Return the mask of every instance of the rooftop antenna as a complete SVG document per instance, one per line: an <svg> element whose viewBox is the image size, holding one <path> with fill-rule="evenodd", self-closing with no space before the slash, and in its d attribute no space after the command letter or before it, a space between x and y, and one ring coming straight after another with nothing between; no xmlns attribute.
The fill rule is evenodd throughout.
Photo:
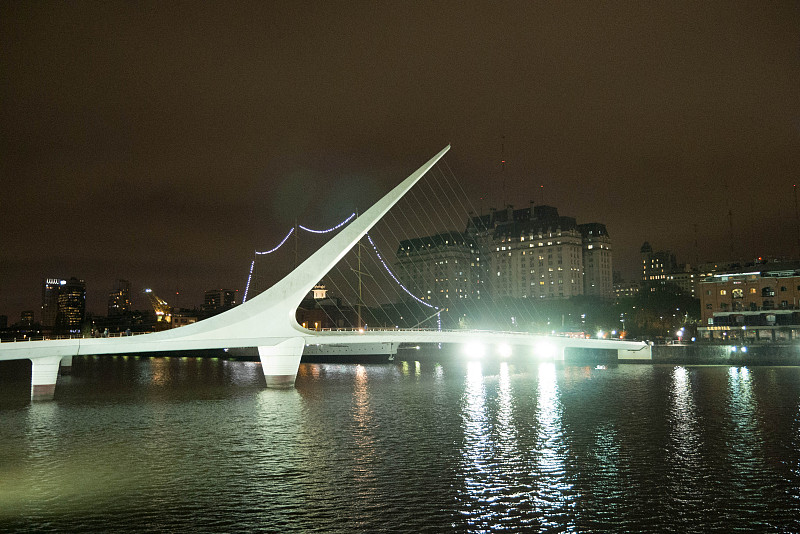
<svg viewBox="0 0 800 534"><path fill-rule="evenodd" d="M501 135L501 166L502 188L502 207L505 208L506 206L506 184L505 173L504 173L506 161L504 155L504 135Z"/></svg>
<svg viewBox="0 0 800 534"><path fill-rule="evenodd" d="M733 224L732 214L732 210L730 209L728 210L729 228L730 254L731 261L735 261L734 250Z"/></svg>
<svg viewBox="0 0 800 534"><path fill-rule="evenodd" d="M798 211L798 207L797 186L795 183L793 186L794 197L795 217L795 221L797 233L797 246L798 258L800 258L800 212Z"/></svg>

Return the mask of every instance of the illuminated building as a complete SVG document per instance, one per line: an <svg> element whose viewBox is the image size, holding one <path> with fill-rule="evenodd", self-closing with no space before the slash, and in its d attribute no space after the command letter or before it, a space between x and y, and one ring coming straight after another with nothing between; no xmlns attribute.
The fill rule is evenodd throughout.
<svg viewBox="0 0 800 534"><path fill-rule="evenodd" d="M610 236L604 224L596 223L589 223L577 225L582 237L584 278L584 294L589 296L610 297L614 295Z"/></svg>
<svg viewBox="0 0 800 534"><path fill-rule="evenodd" d="M397 253L396 272L411 292L441 308L456 299L480 298L490 293L492 297L533 298L567 298L584 294L606 298L614 297L613 286L611 241L605 225L600 223L577 224L575 218L560 216L554 206L537 206L516 210L510 206L504 210L491 210L490 214L470 217L465 233L452 232L401 241Z"/></svg>
<svg viewBox="0 0 800 534"><path fill-rule="evenodd" d="M208 312L217 313L231 308L236 305L236 292L239 290L221 289L213 289L205 291L204 303L202 307L203 311Z"/></svg>
<svg viewBox="0 0 800 534"><path fill-rule="evenodd" d="M86 297L86 291L85 282L73 277L61 284L58 293L58 306L55 324L55 331L59 333L67 334L74 334L80 332L85 313Z"/></svg>
<svg viewBox="0 0 800 534"><path fill-rule="evenodd" d="M742 341L787 341L800 338L800 269L776 269L717 273L704 279L699 285L701 305L701 327L697 330L700 339L731 342Z"/></svg>
<svg viewBox="0 0 800 534"><path fill-rule="evenodd" d="M130 281L119 279L116 283L116 287L109 293L108 300L108 317L117 317L128 314L131 310L130 291Z"/></svg>
<svg viewBox="0 0 800 534"><path fill-rule="evenodd" d="M481 257L476 242L466 234L455 232L448 232L435 235L400 241L396 256L395 271L401 282L410 292L429 304L440 307L446 307L454 301L481 298Z"/></svg>
<svg viewBox="0 0 800 534"><path fill-rule="evenodd" d="M20 326L24 328L31 328L34 324L34 312L31 310L21 312L20 322Z"/></svg>
<svg viewBox="0 0 800 534"><path fill-rule="evenodd" d="M471 217L467 232L475 236L482 249L488 253L489 265L488 274L489 288L495 297L536 298L567 298L585 294L609 298L613 297L613 285L611 241L605 225L600 223L577 224L574 217L559 216L557 208L543 205L514 210L511 206L504 210L492 210L489 215Z"/></svg>
<svg viewBox="0 0 800 534"><path fill-rule="evenodd" d="M42 294L42 314L41 325L44 330L52 330L56 324L56 318L58 310L58 297L61 286L66 284L66 280L55 278L48 278L43 281Z"/></svg>
<svg viewBox="0 0 800 534"><path fill-rule="evenodd" d="M654 251L648 242L644 242L640 250L642 261L642 280L647 283L658 283L665 284L669 274L675 272L678 268L675 255L668 251Z"/></svg>

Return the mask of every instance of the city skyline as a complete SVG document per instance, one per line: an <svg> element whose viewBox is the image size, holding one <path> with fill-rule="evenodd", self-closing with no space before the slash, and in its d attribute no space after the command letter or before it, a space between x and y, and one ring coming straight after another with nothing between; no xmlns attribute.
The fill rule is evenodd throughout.
<svg viewBox="0 0 800 534"><path fill-rule="evenodd" d="M561 208L583 221L604 221L614 244L614 268L630 278L637 274L640 245L647 240L689 262L798 254L793 186L800 175L800 104L796 96L800 73L797 56L800 7L792 4L752 5L727 3L605 6L453 4L345 4L204 6L38 5L7 3L0 7L2 90L0 167L7 207L0 220L6 232L0 272L0 313L13 318L37 304L43 278L77 276L105 297L117 277L198 297L211 286L242 288L253 251L277 243L296 218L313 227L326 227L372 201L449 141L454 148L445 160L475 205L524 207L530 200Z"/></svg>

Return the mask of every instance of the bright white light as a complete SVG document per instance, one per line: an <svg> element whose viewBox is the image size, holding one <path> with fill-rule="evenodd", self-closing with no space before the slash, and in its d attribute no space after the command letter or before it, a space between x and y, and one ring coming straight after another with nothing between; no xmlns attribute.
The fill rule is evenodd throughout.
<svg viewBox="0 0 800 534"><path fill-rule="evenodd" d="M512 354L512 348L510 345L506 344L502 344L497 347L497 351L500 356L504 358L509 358Z"/></svg>
<svg viewBox="0 0 800 534"><path fill-rule="evenodd" d="M468 343L464 345L463 350L464 355L471 358L481 358L485 355L486 351L486 347L482 343L473 341Z"/></svg>
<svg viewBox="0 0 800 534"><path fill-rule="evenodd" d="M747 347L743 346L741 349L741 352L746 353L747 351Z"/></svg>
<svg viewBox="0 0 800 534"><path fill-rule="evenodd" d="M597 338L600 339L604 338L605 334L602 330L601 330L597 332Z"/></svg>
<svg viewBox="0 0 800 534"><path fill-rule="evenodd" d="M148 288L149 289L145 289L144 292L147 293L151 293L152 291L152 290Z"/></svg>
<svg viewBox="0 0 800 534"><path fill-rule="evenodd" d="M536 344L533 349L533 355L538 358L543 359L553 359L556 354L556 347L551 343L542 341Z"/></svg>

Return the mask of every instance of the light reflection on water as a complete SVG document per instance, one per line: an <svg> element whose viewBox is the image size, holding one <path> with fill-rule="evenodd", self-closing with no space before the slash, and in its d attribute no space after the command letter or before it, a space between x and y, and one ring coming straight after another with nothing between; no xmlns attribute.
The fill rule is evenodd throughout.
<svg viewBox="0 0 800 534"><path fill-rule="evenodd" d="M696 515L702 508L703 484L709 483L702 459L702 442L689 372L686 367L676 366L673 370L670 397L669 437L670 441L667 453L669 491L676 503L674 515L676 521L684 522L687 530L691 530L691 525L696 519Z"/></svg>
<svg viewBox="0 0 800 534"><path fill-rule="evenodd" d="M537 484L533 497L537 507L542 513L541 524L543 530L560 527L567 531L575 531L574 516L566 511L575 504L576 497L566 477L564 461L567 452L564 440L561 416L562 407L560 402L555 363L539 363L537 423L538 433L536 456L537 471L534 473Z"/></svg>
<svg viewBox="0 0 800 534"><path fill-rule="evenodd" d="M312 531L424 531L659 532L800 531L800 451L800 371L796 368L744 368L622 365L605 368L519 361L415 361L381 365L302 365L295 390L264 390L258 363L190 359L77 358L73 376L61 378L55 403L4 406L0 388L0 531Z"/></svg>

